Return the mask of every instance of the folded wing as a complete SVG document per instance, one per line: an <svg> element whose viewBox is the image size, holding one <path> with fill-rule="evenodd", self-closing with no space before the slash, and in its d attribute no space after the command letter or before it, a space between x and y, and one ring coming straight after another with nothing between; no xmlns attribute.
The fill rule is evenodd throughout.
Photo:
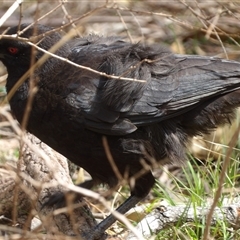
<svg viewBox="0 0 240 240"><path fill-rule="evenodd" d="M67 96L67 100L73 107L77 108L84 118L86 128L107 135L124 135L135 131L138 127L162 121L179 115L190 110L209 99L218 96L220 96L240 88L240 63L216 58L190 55L175 55L163 48L159 47L148 47L137 44L133 45L116 38L102 38L97 37L75 45L69 59L74 62L110 75L119 76L119 79L112 79L90 71L86 69L74 68L72 79L68 85L70 94ZM133 79L131 80L121 80L121 77Z"/></svg>

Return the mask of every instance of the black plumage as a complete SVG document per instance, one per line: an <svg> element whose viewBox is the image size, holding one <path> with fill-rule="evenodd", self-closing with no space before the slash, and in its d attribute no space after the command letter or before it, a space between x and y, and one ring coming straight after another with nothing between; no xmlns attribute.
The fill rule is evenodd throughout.
<svg viewBox="0 0 240 240"><path fill-rule="evenodd" d="M161 164L174 162L178 164L185 159L185 148L189 137L209 132L221 124L228 123L234 116L234 109L240 105L240 63L217 58L189 55L177 55L160 46L148 46L128 43L117 37L102 37L91 35L85 38L75 39L64 44L55 54L68 59L73 62L110 75L141 80L145 81L135 81L114 79L88 70L79 68L59 59L51 57L41 66L35 70L32 79L36 79L38 90L34 98L27 126L27 130L35 135L47 144L90 173L93 180L85 184L89 187L97 183L106 183L111 187L116 186L119 181L106 155L102 141L102 136L107 136L109 147L115 163L122 176L135 177L143 167L140 160L144 159L146 164L152 165L152 159ZM1 38L0 43L0 59L8 69L7 89L8 93L31 65L32 47L25 42L17 39ZM148 194L154 183L154 179L150 171L146 170L143 174L139 174L131 188L131 197L117 210L124 213ZM61 36L56 31L45 35L51 28L41 25L36 25L22 32L21 37L28 38L34 34L39 35L37 43L38 47L47 50L60 40ZM18 89L10 100L11 108L18 121L22 122L29 93L29 78ZM96 238L100 237L101 230L105 230L115 221L111 215L99 225L95 233ZM42 57L43 53L39 49L34 57L36 61ZM6 34L16 34L19 27L13 27ZM28 26L21 24L21 30Z"/></svg>

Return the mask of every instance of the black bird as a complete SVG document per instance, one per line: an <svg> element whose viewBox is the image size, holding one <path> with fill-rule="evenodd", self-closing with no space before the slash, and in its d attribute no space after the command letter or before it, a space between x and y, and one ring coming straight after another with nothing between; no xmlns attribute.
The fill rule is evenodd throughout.
<svg viewBox="0 0 240 240"><path fill-rule="evenodd" d="M135 178L134 184L130 184L132 194L117 210L122 213L126 212L148 194L154 183L154 178L151 172L144 165L152 166L154 160L160 164L169 163L180 164L185 158L185 150L189 137L209 132L221 124L229 123L234 116L234 109L240 105L240 66L239 62L210 57L174 54L160 45L148 46L139 43L135 44L126 42L117 37L102 37L91 35L84 38L80 38L69 41L57 50L55 54L75 63L98 71L106 74L101 74L74 66L67 62L52 56L47 59L44 64L35 69L33 76L27 79L17 90L10 100L11 109L18 121L22 122L29 94L29 79L35 80L38 90L34 98L26 129L44 142L90 173L93 179L84 185L90 187L97 183L105 183L112 187L116 186L119 180L106 155L101 136L106 136L114 162L120 174L128 179ZM8 70L7 91L9 92L20 78L30 69L32 56L36 62L45 54L37 48L36 55L32 55L33 47L17 38L1 38L0 43L0 59ZM51 28L41 25L36 25L24 30L28 26L24 24L19 27L13 27L6 31L8 35L16 34L21 29L20 37L29 38L34 35L38 35L37 42L37 47L48 50L61 39L61 35L56 32L50 32ZM116 220L111 215L99 224L89 239L100 238L102 233ZM135 81L112 78L108 75L141 80L145 81Z"/></svg>

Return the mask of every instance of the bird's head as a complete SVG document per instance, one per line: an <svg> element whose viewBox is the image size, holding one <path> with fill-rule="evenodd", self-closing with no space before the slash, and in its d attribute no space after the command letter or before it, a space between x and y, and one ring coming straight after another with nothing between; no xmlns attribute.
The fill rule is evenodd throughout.
<svg viewBox="0 0 240 240"><path fill-rule="evenodd" d="M6 87L8 92L16 83L30 68L32 63L37 62L45 53L38 48L48 50L62 39L61 35L48 26L37 24L31 26L26 24L23 24L19 26L11 27L1 38L0 34L0 59L7 68L8 76L7 83ZM38 74L38 78L41 78L40 74L45 74L54 67L57 68L57 65L61 64L61 61L53 57L49 57L42 65L34 71ZM62 57L66 57L69 51L67 43L59 47L55 53L56 54ZM27 80L28 78L24 79Z"/></svg>
<svg viewBox="0 0 240 240"><path fill-rule="evenodd" d="M45 49L43 50L48 50L61 39L61 35L57 32L53 32L51 28L43 25L34 25L30 27L26 24L21 24L23 25L13 27L8 30L4 35L9 35L9 37L2 37L0 40L0 59L7 68L8 72L17 71L17 69L21 69L26 71L29 67L31 62L31 59L34 55L35 61L39 59L44 53L38 50L33 55L34 47L28 43L30 42L35 44L39 47ZM63 47L58 50L57 55L64 55L65 49Z"/></svg>

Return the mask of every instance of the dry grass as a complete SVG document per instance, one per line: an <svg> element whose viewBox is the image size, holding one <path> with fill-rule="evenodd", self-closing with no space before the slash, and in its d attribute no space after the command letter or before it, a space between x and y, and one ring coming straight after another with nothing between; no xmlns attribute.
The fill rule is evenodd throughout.
<svg viewBox="0 0 240 240"><path fill-rule="evenodd" d="M102 35L119 35L132 42L138 42L140 41L151 44L163 44L169 47L173 51L177 53L208 55L238 60L240 59L239 42L240 20L240 4L236 1L183 1L179 0L167 1L126 1L70 1L64 3L60 1L25 1L9 17L0 28L2 32L8 27L24 22L31 23L35 21L53 26L57 28L61 27L65 32L72 28L76 29L76 35L83 36L92 32ZM16 161L18 157L18 153L16 141L16 135L14 135L10 123L2 116L0 124L0 158L1 162L12 160ZM239 123L239 119L232 130L232 134L226 139L225 130L220 129L218 135L213 135L207 139L210 143L209 144L204 141L204 152L191 148L196 157L200 157L202 161L216 160L220 161L219 152L222 154L223 158L227 148L225 147L214 149L213 144L217 138L219 143L227 145L229 142ZM178 192L178 186L168 177L164 178L161 171L159 176L163 184L167 184L170 189L174 189ZM1 1L0 17L4 15L13 3L13 1ZM209 196L212 196L212 186L217 187L217 184L209 184L209 179L203 177L203 182L207 181ZM4 78L0 78L0 97L5 95L4 87L5 83ZM179 179L186 179L186 177L179 168L174 170L174 175L178 175ZM238 168L234 164L236 173L230 173L238 180ZM6 73L3 66L0 66L0 77ZM239 151L236 151L232 157L237 160L239 156ZM207 171L200 170L201 175L205 176ZM218 151L209 155L208 149L214 152ZM214 236L217 239L224 239L218 237L219 233ZM215 172L212 168L212 177L214 177ZM155 196L155 194L150 196L152 200ZM197 163L194 167L199 168ZM124 189L123 195L127 192ZM227 189L231 188L229 184ZM219 164L218 169L221 168Z"/></svg>

